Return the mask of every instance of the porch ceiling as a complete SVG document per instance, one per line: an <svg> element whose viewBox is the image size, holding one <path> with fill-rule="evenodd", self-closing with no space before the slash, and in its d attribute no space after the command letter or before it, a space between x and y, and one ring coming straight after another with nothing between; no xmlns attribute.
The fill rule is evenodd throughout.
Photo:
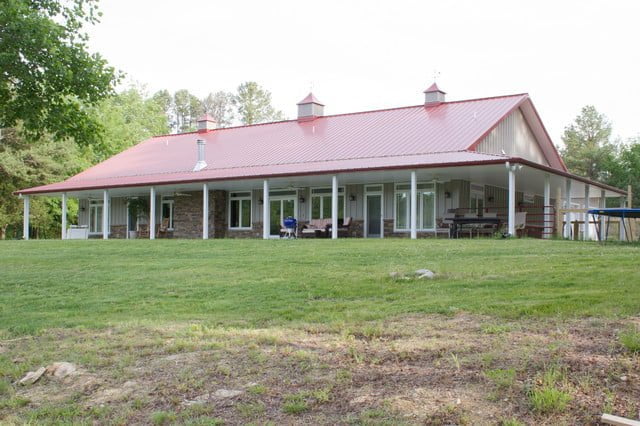
<svg viewBox="0 0 640 426"><path fill-rule="evenodd" d="M499 187L508 188L508 174L504 164L481 165L416 169L418 181L437 181L444 182L456 179L461 179L481 184L487 184ZM339 185L385 183L409 181L411 170L379 170L338 174ZM326 186L331 186L331 175L326 174L269 178L270 188L296 188ZM516 173L516 190L542 195L544 191L544 182L546 171L524 165ZM248 179L244 180L214 181L209 183L210 190L220 189L225 190L239 190L262 189L262 179ZM202 183L187 183L189 184L155 185L158 194L173 194L177 192L202 191ZM149 195L150 187L109 188L112 197L135 196ZM565 198L566 176L550 173L551 197L555 196L558 187ZM68 191L67 196L83 198L102 198L102 190ZM572 178L571 198L584 198L584 182ZM590 197L600 197L601 188L590 185ZM605 190L605 197L619 197L620 194L610 190ZM51 192L48 196L61 195Z"/></svg>

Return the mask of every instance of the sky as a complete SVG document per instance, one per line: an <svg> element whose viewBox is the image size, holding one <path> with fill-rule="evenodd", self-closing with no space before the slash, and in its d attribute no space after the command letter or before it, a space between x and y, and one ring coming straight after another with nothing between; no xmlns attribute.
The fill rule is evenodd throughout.
<svg viewBox="0 0 640 426"><path fill-rule="evenodd" d="M424 90L437 78L438 85L447 93L447 101L528 92L555 143L560 144L564 127L572 122L583 106L591 103L613 123L613 134L624 139L640 135L640 24L640 1L539 0L535 1L400 1L311 1L101 0L100 5L103 16L99 25L88 29L91 50L101 53L114 67L127 73L127 80L145 84L150 93L165 88L172 91L184 88L201 97L219 90L233 91L241 82L253 80L272 92L273 105L295 119L296 105L311 89L325 105L326 115L421 104Z"/></svg>

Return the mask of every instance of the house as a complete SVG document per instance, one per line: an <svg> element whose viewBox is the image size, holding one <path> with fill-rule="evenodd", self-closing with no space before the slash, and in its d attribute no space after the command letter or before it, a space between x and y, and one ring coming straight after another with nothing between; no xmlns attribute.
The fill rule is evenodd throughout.
<svg viewBox="0 0 640 426"><path fill-rule="evenodd" d="M511 236L515 234L516 213L527 212L526 223L538 236L547 237L553 232L556 198L565 206L602 206L606 198L625 196L622 190L569 173L548 134L528 94L519 94L449 102L435 83L424 92L424 103L414 106L325 116L323 104L311 93L298 104L298 119L264 124L219 128L210 116L200 118L196 132L155 136L62 182L17 191L24 199L25 229L29 231L29 197L40 195L63 197L63 227L66 231L66 201L69 196L79 198L79 225L86 226L90 237L113 238L146 237L154 240L161 226L164 235L180 238L277 237L283 218L294 215L302 226L312 220L353 218L348 232L355 237L405 236L413 238L436 235L447 213L471 213L501 218ZM143 209L130 209L131 204L142 205ZM336 226L330 236L338 237Z"/></svg>

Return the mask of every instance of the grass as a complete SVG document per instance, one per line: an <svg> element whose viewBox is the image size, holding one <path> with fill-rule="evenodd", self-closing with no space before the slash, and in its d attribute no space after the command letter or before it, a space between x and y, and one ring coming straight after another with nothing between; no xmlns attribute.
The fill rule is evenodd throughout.
<svg viewBox="0 0 640 426"><path fill-rule="evenodd" d="M555 413L564 411L571 399L571 395L562 389L563 385L566 379L562 371L556 368L550 368L543 373L540 381L541 383L531 390L529 397L533 410L541 414Z"/></svg>
<svg viewBox="0 0 640 426"><path fill-rule="evenodd" d="M628 351L635 354L640 352L640 332L637 328L633 327L626 330L620 334L619 339L624 348Z"/></svg>
<svg viewBox="0 0 640 426"><path fill-rule="evenodd" d="M0 322L3 334L12 335L32 334L49 327L81 327L98 328L120 323L155 324L159 322L192 321L248 327L304 323L351 323L380 320L404 313L433 313L450 314L460 311L491 315L498 318L595 316L613 317L637 314L640 302L640 270L637 266L640 245L609 245L564 241L518 240L344 240L309 241L216 240L202 241L175 240L137 241L0 241ZM434 280L391 280L390 271L410 272L420 268L432 269L440 276ZM363 330L366 337L377 338L379 328ZM501 333L502 329L498 327L484 332Z"/></svg>

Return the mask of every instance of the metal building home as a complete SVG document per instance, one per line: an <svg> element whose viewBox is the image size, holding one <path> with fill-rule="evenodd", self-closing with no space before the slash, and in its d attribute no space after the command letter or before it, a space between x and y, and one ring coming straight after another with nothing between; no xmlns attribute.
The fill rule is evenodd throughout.
<svg viewBox="0 0 640 426"><path fill-rule="evenodd" d="M310 236L341 236L376 238L403 236L413 238L446 234L459 217L480 225L468 229L468 236L489 229L482 221L499 224L503 232L514 235L523 228L529 236L547 237L554 231L553 206L560 201L564 207L601 207L607 197L621 197L625 191L569 173L552 142L528 94L520 94L449 102L435 83L424 92L424 102L415 106L325 116L323 104L311 93L298 104L298 119L269 123L219 129L210 116L200 118L196 132L155 136L62 182L21 190L25 209L25 236L29 228L29 198L38 195L63 197L63 238L190 238L279 237L285 217L296 217L300 229L320 231L303 233ZM66 201L70 196L79 199L79 224L67 228ZM584 236L589 237L590 226L583 227Z"/></svg>

